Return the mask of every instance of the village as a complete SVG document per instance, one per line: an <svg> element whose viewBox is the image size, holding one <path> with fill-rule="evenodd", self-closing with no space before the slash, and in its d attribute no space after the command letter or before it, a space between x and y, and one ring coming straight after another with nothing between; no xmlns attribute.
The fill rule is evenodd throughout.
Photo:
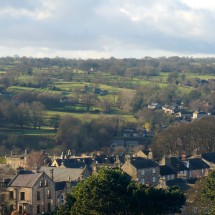
<svg viewBox="0 0 215 215"><path fill-rule="evenodd" d="M0 193L0 198L1 202L0 209L0 214L4 215L8 214L12 214L13 211L18 211L20 215L25 212L32 214L44 214L53 212L58 207L65 204L67 192L81 181L86 180L90 175L95 174L102 168L115 169L119 169L131 176L132 180L145 185L160 188L165 188L177 185L185 192L200 178L205 177L215 168L215 152L210 153L198 154L191 156L183 154L180 156L165 156L159 161L153 159L153 151L142 149L138 151L138 147L133 147L125 142L123 146L129 153L116 155L112 156L108 156L101 152L94 154L83 154L79 156L72 155L70 150L58 156L50 156L45 151L28 153L27 150L22 154L12 154L6 156L6 164L1 164L0 168L1 172ZM186 212L186 204L182 209ZM134 149L136 149L135 153L131 154ZM115 145L114 147L120 147Z"/></svg>
<svg viewBox="0 0 215 215"><path fill-rule="evenodd" d="M91 153L83 153L76 156L74 151L70 150L65 151L60 154L51 155L44 150L38 151L31 151L26 149L23 154L11 152L10 154L5 154L5 164L0 164L0 215L13 214L51 214L58 208L66 203L66 197L71 188L75 186L80 182L86 180L89 176L98 174L99 170L104 169L118 169L130 176L133 181L140 183L148 187L161 188L166 189L172 187L177 186L185 193L195 185L196 181L207 176L211 172L215 169L215 152L211 152L199 154L198 152L191 154L164 155L161 159L154 157L154 153L150 145L146 140L152 137L153 133L149 129L127 128L123 128L121 138L114 139L107 154L103 151L95 151ZM147 108L152 111L162 109L165 114L174 116L181 124L182 121L189 122L207 117L210 114L196 111L185 114L183 114L183 107L178 105L164 105L163 107L157 103L151 103ZM181 209L181 214L187 214L187 207L185 204ZM193 214L198 214L198 206L188 210L192 210Z"/></svg>

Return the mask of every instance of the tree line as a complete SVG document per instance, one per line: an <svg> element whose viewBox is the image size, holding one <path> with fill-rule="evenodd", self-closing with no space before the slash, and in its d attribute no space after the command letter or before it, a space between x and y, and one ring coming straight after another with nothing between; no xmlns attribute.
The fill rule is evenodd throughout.
<svg viewBox="0 0 215 215"><path fill-rule="evenodd" d="M98 121L98 119L93 119L90 121L81 121L80 119L70 116L66 116L61 118L59 125L57 133L57 144L61 146L65 149L71 149L75 153L98 150L106 151L110 149L111 141L118 136L120 136L123 128L127 123L119 117L100 117Z"/></svg>
<svg viewBox="0 0 215 215"><path fill-rule="evenodd" d="M16 104L16 103L5 100L5 101L0 102L0 120L3 124L3 122L20 126L22 128L25 126L29 126L30 124L36 129L41 127L44 121L45 108L43 104L35 101L31 103L22 103Z"/></svg>
<svg viewBox="0 0 215 215"><path fill-rule="evenodd" d="M132 58L118 59L112 57L108 59L86 59L88 60L79 59L53 58L32 58L13 56L15 57L0 57L0 65L20 65L26 68L32 67L39 68L46 68L53 67L66 68L71 67L75 69L79 69L87 71L95 72L100 71L109 71L112 73L124 75L127 73L133 74L134 76L151 75L155 75L159 72L176 72L204 74L214 74L214 58L194 58L173 56L171 57L161 57L157 58L147 57L139 59ZM27 72L32 72L28 69L26 69Z"/></svg>
<svg viewBox="0 0 215 215"><path fill-rule="evenodd" d="M165 155L180 155L185 154L190 155L203 153L210 152L215 152L215 132L214 134L215 126L215 117L211 116L203 118L199 120L195 120L190 123L184 123L177 125L173 125L156 134L154 138L153 143L154 149L158 157Z"/></svg>

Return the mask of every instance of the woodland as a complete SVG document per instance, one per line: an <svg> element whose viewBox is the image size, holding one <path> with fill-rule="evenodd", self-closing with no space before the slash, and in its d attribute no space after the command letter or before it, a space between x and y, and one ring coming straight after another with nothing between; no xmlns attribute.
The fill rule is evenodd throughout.
<svg viewBox="0 0 215 215"><path fill-rule="evenodd" d="M126 128L133 128L145 130L150 134L146 140L155 151L158 157L164 154L199 153L215 151L214 146L214 138L215 120L213 116L215 112L215 58L162 57L158 58L147 57L140 59L118 59L114 58L104 59L91 59L85 60L81 59L51 58L35 58L14 56L0 58L0 150L3 155L12 151L19 153L26 149L37 150L46 150L53 153L68 149L76 153L89 152L97 150L108 151L113 140L122 138L122 131ZM150 103L158 103L162 106L167 105L179 105L183 114L190 114L195 111L204 112L210 116L194 121L179 119L172 114L167 114L161 109L152 110L147 108Z"/></svg>

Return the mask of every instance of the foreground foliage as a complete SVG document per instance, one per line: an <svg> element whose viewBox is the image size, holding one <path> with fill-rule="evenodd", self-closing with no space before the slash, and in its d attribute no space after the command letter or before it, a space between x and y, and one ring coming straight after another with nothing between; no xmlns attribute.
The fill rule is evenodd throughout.
<svg viewBox="0 0 215 215"><path fill-rule="evenodd" d="M202 181L202 187L200 196L202 201L202 204L201 204L203 208L204 214L213 215L215 214L215 180L215 171L213 171L209 176Z"/></svg>
<svg viewBox="0 0 215 215"><path fill-rule="evenodd" d="M215 189L214 191L215 183L215 171L213 171L208 176L197 181L193 187L188 191L186 195L187 199L186 210L187 214L192 214L194 213L204 215L214 215L215 213Z"/></svg>
<svg viewBox="0 0 215 215"><path fill-rule="evenodd" d="M58 215L118 215L122 214L133 215L149 215L164 214L170 212L179 212L182 205L184 204L185 200L184 194L176 187L165 190L166 189L161 189L149 188L141 184L133 182L129 176L117 170L102 169L98 174L90 177L85 182L80 182L77 186L73 188L70 194L68 194L67 203L65 206L60 207L56 213Z"/></svg>

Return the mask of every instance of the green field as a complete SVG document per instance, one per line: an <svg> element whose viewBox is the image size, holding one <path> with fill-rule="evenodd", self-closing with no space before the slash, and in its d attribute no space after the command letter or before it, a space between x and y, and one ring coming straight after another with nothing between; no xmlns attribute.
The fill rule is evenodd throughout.
<svg viewBox="0 0 215 215"><path fill-rule="evenodd" d="M194 74L190 74L186 77L193 78L197 78L206 80L211 79L215 79L215 75L198 75Z"/></svg>
<svg viewBox="0 0 215 215"><path fill-rule="evenodd" d="M57 91L46 89L36 88L28 87L12 86L13 87L8 87L7 90L8 92L15 93L20 93L25 91L29 91L39 93L44 93L57 94L59 95L63 93L61 91Z"/></svg>
<svg viewBox="0 0 215 215"><path fill-rule="evenodd" d="M151 96L151 91L154 89L162 91L161 95L165 95L169 99L169 90L174 89L178 97L185 96L195 87L182 86L183 82L176 85L174 80L172 85L167 83L168 77L170 73L166 72L162 72L157 75L152 76L147 73L136 73L138 77L128 73L126 66L120 72L116 69L115 73L111 71L95 72L90 70L86 71L72 67L71 65L66 67L62 66L53 66L47 65L47 67L38 67L29 68L24 71L20 70L16 75L14 82L5 90L13 95L12 97L24 92L33 92L37 100L42 101L46 108L44 115L44 121L40 129L34 129L33 126L28 124L21 128L16 124L8 124L7 127L0 127L0 136L8 138L12 135L20 136L29 140L36 138L43 142L46 137L55 143L56 132L52 126L53 124L52 120L57 116L61 117L71 116L75 117L84 122L88 122L92 120L100 120L105 117L109 118L113 117L117 117L121 119L125 122L136 123L138 118L131 110L134 104L132 99L137 99L134 93L144 93L143 97L146 101L141 108L147 107L147 103L154 98L162 103L157 96ZM0 73L2 79L16 67L17 62L12 65L2 65ZM199 75L192 73L186 73L186 79L198 78L201 79L215 79L214 75ZM107 95L94 94L96 88L109 91ZM124 107L123 98L125 102L129 100L130 104ZM38 146L35 140L34 147ZM92 99L90 103L87 99ZM199 66L198 63L194 65ZM44 74L44 81L42 74ZM40 80L42 84L40 86Z"/></svg>
<svg viewBox="0 0 215 215"><path fill-rule="evenodd" d="M83 121L89 121L93 119L98 119L102 117L111 117L120 116L123 119L127 121L134 122L136 122L136 120L132 114L126 113L128 114L122 113L119 115L118 113L116 114L107 114L99 113L101 114L84 113L70 113L58 111L48 111L47 113L47 117L50 118L53 116L59 115L60 117L71 116L78 118Z"/></svg>

